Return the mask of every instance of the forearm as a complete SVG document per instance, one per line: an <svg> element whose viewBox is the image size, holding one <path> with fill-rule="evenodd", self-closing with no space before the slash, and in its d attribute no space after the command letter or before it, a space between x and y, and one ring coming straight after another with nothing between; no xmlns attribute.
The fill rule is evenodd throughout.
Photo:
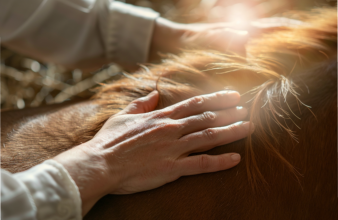
<svg viewBox="0 0 338 220"><path fill-rule="evenodd" d="M204 50L206 49L217 50L223 53L236 53L241 55L245 55L245 51L244 47L247 40L248 40L247 31L237 30L237 28L242 29L245 27L239 27L234 23L216 23L210 24L206 23L188 24L176 23L163 18L157 18L155 23L149 57L150 62L156 60L160 57L159 54L172 53L179 53L181 49L200 49Z"/></svg>
<svg viewBox="0 0 338 220"><path fill-rule="evenodd" d="M179 52L179 49L183 47L182 40L182 36L186 33L187 29L186 25L173 22L164 18L160 17L156 19L153 32L150 48L149 57L149 61L154 61L159 59L159 53L165 54L166 53L175 53Z"/></svg>
<svg viewBox="0 0 338 220"><path fill-rule="evenodd" d="M82 204L82 216L85 216L98 200L110 192L108 189L114 189L118 184L118 175L114 175L114 177L108 183L106 176L111 174L107 174L109 166L114 166L113 163L108 165L106 163L102 152L94 150L97 146L93 145L92 141L89 141L60 154L52 159L64 166L78 187L80 193Z"/></svg>

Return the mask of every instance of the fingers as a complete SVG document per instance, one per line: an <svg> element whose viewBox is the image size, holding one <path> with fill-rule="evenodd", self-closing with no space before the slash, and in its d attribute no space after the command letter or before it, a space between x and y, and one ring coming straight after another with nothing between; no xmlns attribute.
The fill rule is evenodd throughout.
<svg viewBox="0 0 338 220"><path fill-rule="evenodd" d="M232 142L239 139L246 137L249 133L253 131L253 125L248 122L244 122L242 123L237 123L226 127L209 129L191 134L184 137L180 140L187 143L186 150L190 150L188 154L196 152L206 151L216 146ZM227 153L229 154L215 155L208 155L204 154L195 156L190 156L177 160L176 164L181 176L188 175L194 175L204 173L215 172L228 169L234 167L239 163L241 158L239 154L235 153Z"/></svg>
<svg viewBox="0 0 338 220"><path fill-rule="evenodd" d="M252 131L253 133L254 128L253 124L248 122L240 122L224 127L214 128L210 128L184 136L178 140L184 145L180 148L184 154L189 154L199 152L203 152L211 149L215 147L233 142L239 140L248 136Z"/></svg>
<svg viewBox="0 0 338 220"><path fill-rule="evenodd" d="M231 107L233 107L238 104L240 100L240 96L238 92L233 91L229 90L230 91L222 91L206 95L198 96L189 99L163 109L164 112L169 111L169 117L173 119L179 119L202 113L206 111L215 111Z"/></svg>
<svg viewBox="0 0 338 220"><path fill-rule="evenodd" d="M177 161L178 170L180 170L180 175L184 176L185 175L194 175L204 173L215 172L228 169L233 167L237 165L240 161L241 158L239 154L233 153L228 153L230 154L214 155L202 155L192 156L181 159Z"/></svg>
<svg viewBox="0 0 338 220"><path fill-rule="evenodd" d="M233 53L241 55L245 55L245 45L248 40L248 32L245 30L241 30L237 29L239 25L238 24L224 23L217 23L213 24L200 24L195 26L195 30L191 32L187 32L187 33L184 37L186 43L195 47L206 47L209 49L217 50L224 53Z"/></svg>
<svg viewBox="0 0 338 220"><path fill-rule="evenodd" d="M203 130L208 128L225 126L242 120L246 117L247 113L246 109L241 107L237 107L235 108L229 108L225 110L212 112L210 111L205 112L201 114L192 116L185 118L177 120L178 122L179 123L183 125L182 127L183 127L181 134L184 135Z"/></svg>
<svg viewBox="0 0 338 220"><path fill-rule="evenodd" d="M117 114L115 115L131 114L135 114L146 113L154 110L156 107L158 103L159 99L159 95L158 91L154 90L146 96L135 100L129 104L126 108Z"/></svg>

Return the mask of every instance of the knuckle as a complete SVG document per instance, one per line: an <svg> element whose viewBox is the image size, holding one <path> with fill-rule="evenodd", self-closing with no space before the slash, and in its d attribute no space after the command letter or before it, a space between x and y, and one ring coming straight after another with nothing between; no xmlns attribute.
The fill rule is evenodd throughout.
<svg viewBox="0 0 338 220"><path fill-rule="evenodd" d="M176 122L175 125L175 129L179 130L180 131L186 128L191 126L191 123L186 121L182 122L184 123Z"/></svg>
<svg viewBox="0 0 338 220"><path fill-rule="evenodd" d="M211 141L215 139L216 135L216 133L215 129L209 128L205 130L204 129L203 133L206 138L207 139Z"/></svg>
<svg viewBox="0 0 338 220"><path fill-rule="evenodd" d="M188 105L197 106L202 106L204 104L205 100L202 96L196 96L192 98L191 98L188 103Z"/></svg>
<svg viewBox="0 0 338 220"><path fill-rule="evenodd" d="M140 99L136 99L132 101L131 104L138 106L142 104L144 102Z"/></svg>
<svg viewBox="0 0 338 220"><path fill-rule="evenodd" d="M181 125L170 120L171 121L167 120L169 121L165 120L167 121L161 122L158 124L157 123L156 129L162 132L165 131L176 131L176 130L181 128Z"/></svg>
<svg viewBox="0 0 338 220"><path fill-rule="evenodd" d="M190 120L184 120L182 121L177 123L178 129L183 130L186 128L192 128L194 125L192 121Z"/></svg>
<svg viewBox="0 0 338 220"><path fill-rule="evenodd" d="M207 121L214 121L216 117L216 114L215 113L210 111L205 111L207 112L202 113L202 118Z"/></svg>
<svg viewBox="0 0 338 220"><path fill-rule="evenodd" d="M154 118L164 118L166 116L165 112L161 111L157 111L159 112L154 113L153 117L154 115Z"/></svg>
<svg viewBox="0 0 338 220"><path fill-rule="evenodd" d="M172 110L157 110L159 111L154 111L152 114L153 118L167 118L172 112Z"/></svg>
<svg viewBox="0 0 338 220"><path fill-rule="evenodd" d="M224 98L225 94L226 94L228 93L221 92L218 92L214 93L215 98Z"/></svg>
<svg viewBox="0 0 338 220"><path fill-rule="evenodd" d="M204 170L208 170L209 169L211 164L210 163L209 157L206 155L201 155L199 159L198 165L200 169Z"/></svg>
<svg viewBox="0 0 338 220"><path fill-rule="evenodd" d="M163 164L159 166L159 173L164 174L165 174L166 178L166 181L170 182L174 181L180 177L180 170L177 169L177 164L175 160L165 160Z"/></svg>
<svg viewBox="0 0 338 220"><path fill-rule="evenodd" d="M162 170L160 171L167 173L172 173L174 169L174 162L170 160L167 160L167 162L166 160L162 166Z"/></svg>
<svg viewBox="0 0 338 220"><path fill-rule="evenodd" d="M239 125L234 124L229 126L229 132L232 134L230 135L236 137L239 136L239 134L243 133L243 130L241 126Z"/></svg>

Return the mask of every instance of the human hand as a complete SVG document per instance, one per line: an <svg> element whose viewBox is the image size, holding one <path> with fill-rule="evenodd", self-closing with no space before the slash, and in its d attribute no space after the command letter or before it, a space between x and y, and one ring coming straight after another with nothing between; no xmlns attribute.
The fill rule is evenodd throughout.
<svg viewBox="0 0 338 220"><path fill-rule="evenodd" d="M159 53L178 53L182 49L186 48L191 49L206 49L217 50L223 53L234 53L245 56L245 44L248 39L246 30L237 30L231 26L234 25L227 23L220 23L204 24L200 23L192 24L182 24L170 21L163 18L156 18L151 44L149 58L150 62L159 58Z"/></svg>
<svg viewBox="0 0 338 220"><path fill-rule="evenodd" d="M186 8L190 11L184 11L181 19L186 18L190 20L203 21L208 23L223 22L231 22L243 20L248 20L246 21L255 20L260 18L269 17L287 11L295 7L295 2L291 0L286 0L282 1L276 0L223 0L201 1L196 6L193 10L189 9L191 6L191 0L181 0L180 3L186 2Z"/></svg>
<svg viewBox="0 0 338 220"><path fill-rule="evenodd" d="M146 97L134 101L118 114L111 117L91 141L70 150L54 158L67 169L79 188L83 204L83 215L102 197L108 193L117 194L128 194L153 189L175 180L182 176L218 171L228 169L238 164L241 157L235 153L211 156L206 154L191 156L189 154L207 151L214 147L229 143L246 137L250 133L249 122L231 124L245 118L247 110L243 108L235 108L241 98L237 92L221 92L195 97L160 110L153 111L157 105L159 96L155 90Z"/></svg>
<svg viewBox="0 0 338 220"><path fill-rule="evenodd" d="M149 60L153 61L159 58L159 53L178 53L180 49L186 48L191 49L210 49L219 51L223 53L234 53L242 56L246 56L245 45L249 38L259 36L263 33L271 32L284 27L292 27L304 24L302 21L281 17L273 17L271 18L263 18L255 20L246 20L239 22L225 22L197 24L183 24L172 22L163 18L159 18L156 20L150 49Z"/></svg>

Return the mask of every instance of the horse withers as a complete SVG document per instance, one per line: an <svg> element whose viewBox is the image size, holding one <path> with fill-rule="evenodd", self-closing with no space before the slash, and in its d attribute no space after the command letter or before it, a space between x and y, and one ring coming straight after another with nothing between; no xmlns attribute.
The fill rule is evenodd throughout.
<svg viewBox="0 0 338 220"><path fill-rule="evenodd" d="M133 100L146 95L156 88L160 94L159 109L193 96L221 90L225 88L235 89L242 93L242 105L250 109L249 118L255 125L255 132L246 139L210 150L207 154L221 154L229 152L239 152L242 156L242 162L237 166L229 170L213 173L184 177L154 190L128 195L108 195L100 200L84 219L263 219L338 219L337 180L337 32L337 18L336 11L331 9L321 9L301 16L304 22L301 26L277 29L250 41L247 47L247 58L225 55L210 51L194 51L170 57L161 64L152 66L127 77L101 87L97 94L91 100L48 109L34 114L28 110L19 110L24 114L8 123L2 125L2 135L7 137L2 139L1 158L2 167L13 172L21 171L52 157L72 147L91 139L107 119ZM2 120L11 121L9 117L14 112L2 112Z"/></svg>

